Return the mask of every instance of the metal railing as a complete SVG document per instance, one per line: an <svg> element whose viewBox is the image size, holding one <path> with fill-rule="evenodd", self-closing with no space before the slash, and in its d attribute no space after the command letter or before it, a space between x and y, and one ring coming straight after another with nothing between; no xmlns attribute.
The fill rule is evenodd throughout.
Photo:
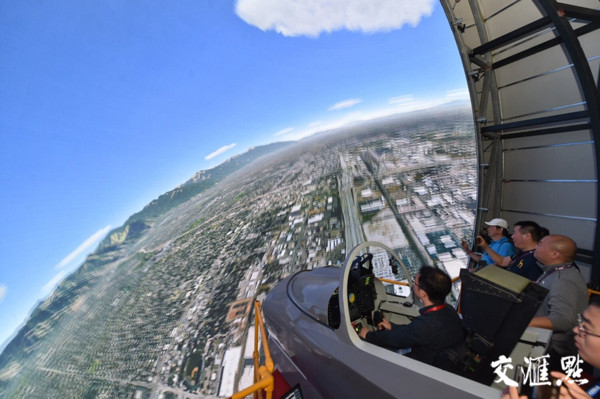
<svg viewBox="0 0 600 399"><path fill-rule="evenodd" d="M262 399L263 390L266 394L266 399L272 399L274 387L274 378L273 376L274 366L268 345L264 324L262 317L260 301L256 300L254 308L255 314L255 326L254 349L253 355L254 361L254 384L234 394L229 398L234 399L242 399L251 394L254 394L254 399L258 398ZM258 341L259 333L261 337L261 341L264 353L264 364L260 366L259 362L260 358Z"/></svg>

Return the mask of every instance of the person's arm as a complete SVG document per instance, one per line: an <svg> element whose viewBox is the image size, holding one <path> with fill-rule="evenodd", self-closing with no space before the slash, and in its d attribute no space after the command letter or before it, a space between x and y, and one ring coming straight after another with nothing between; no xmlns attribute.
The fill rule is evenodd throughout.
<svg viewBox="0 0 600 399"><path fill-rule="evenodd" d="M382 347L395 348L405 348L417 345L422 344L428 340L433 332L431 326L424 322L422 315L413 320L410 324L404 325L398 325L390 323L391 329L389 330L385 328L378 331L365 332L364 336L366 341Z"/></svg>
<svg viewBox="0 0 600 399"><path fill-rule="evenodd" d="M474 260L477 262L479 262L480 261L482 256L474 252L469 248L467 243L463 240L462 242L461 240L461 246L466 253Z"/></svg>
<svg viewBox="0 0 600 399"><path fill-rule="evenodd" d="M378 325L378 329L381 330L391 330L392 326L390 322L389 322L384 316L382 320ZM359 337L366 339L367 332L368 333L372 331L368 327L364 327L359 331Z"/></svg>
<svg viewBox="0 0 600 399"><path fill-rule="evenodd" d="M561 278L553 283L551 291L548 294L548 307L549 311L546 315L551 322L554 330L559 331L570 331L577 323L577 314L579 313L578 304L580 304L585 294L581 292L586 288L579 287L572 281Z"/></svg>
<svg viewBox="0 0 600 399"><path fill-rule="evenodd" d="M495 252L488 244L483 238L480 234L476 239L478 245L482 247L490 257L496 265L503 267L507 267L510 263L511 259L510 256L503 256Z"/></svg>
<svg viewBox="0 0 600 399"><path fill-rule="evenodd" d="M553 324L551 320L548 317L544 316L535 316L537 317L533 317L529 324L529 327L537 327L546 329L553 330Z"/></svg>
<svg viewBox="0 0 600 399"><path fill-rule="evenodd" d="M366 327L362 327L359 332L358 334L360 338L365 339L366 339L366 335L371 331Z"/></svg>

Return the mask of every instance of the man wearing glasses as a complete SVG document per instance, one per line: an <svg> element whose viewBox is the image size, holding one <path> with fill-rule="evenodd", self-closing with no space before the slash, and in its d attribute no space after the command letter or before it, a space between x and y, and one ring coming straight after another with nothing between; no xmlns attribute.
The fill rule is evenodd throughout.
<svg viewBox="0 0 600 399"><path fill-rule="evenodd" d="M578 325L573 328L575 334L575 343L580 357L594 367L600 370L600 298L596 298L585 310L582 315L578 315ZM592 398L596 399L600 398L600 379L594 380L585 385L580 386L576 383L568 376L558 371L554 371L550 374L555 378L562 380L559 395L560 398ZM527 397L518 395L516 387L510 387L502 398L505 399L522 399Z"/></svg>
<svg viewBox="0 0 600 399"><path fill-rule="evenodd" d="M600 368L600 298L596 298L578 318L578 326L574 327L575 337L575 344L578 350L580 357L591 365L596 368ZM550 373L555 377L566 381L561 385L560 392L560 398L600 398L600 380L593 381L582 387L573 382L564 374L557 372Z"/></svg>
<svg viewBox="0 0 600 399"><path fill-rule="evenodd" d="M412 358L430 364L437 365L439 354L444 350L462 344L464 340L462 323L454 308L444 302L451 289L451 278L440 269L429 266L422 266L416 276L413 288L414 294L421 300L425 306L419 310L420 316L414 319L409 325L394 325L384 318L378 325L378 331L372 331L364 326L359 332L360 337L373 344L401 352Z"/></svg>

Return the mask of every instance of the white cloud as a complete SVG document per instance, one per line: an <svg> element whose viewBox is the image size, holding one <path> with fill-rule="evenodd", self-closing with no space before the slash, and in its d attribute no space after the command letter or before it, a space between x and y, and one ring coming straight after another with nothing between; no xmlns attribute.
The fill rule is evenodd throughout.
<svg viewBox="0 0 600 399"><path fill-rule="evenodd" d="M285 36L317 36L323 32L330 32L345 29L352 31L374 32L398 29L406 24L417 26L421 19L432 14L436 0L275 0L237 0L235 9L238 16L249 24L255 26L264 31L273 30Z"/></svg>
<svg viewBox="0 0 600 399"><path fill-rule="evenodd" d="M362 102L362 99L358 99L354 98L356 99L349 99L341 101L333 105L328 108L329 111L339 110L352 107Z"/></svg>
<svg viewBox="0 0 600 399"><path fill-rule="evenodd" d="M291 132L293 129L292 127L288 127L288 128L283 129L273 134L275 136L281 136Z"/></svg>
<svg viewBox="0 0 600 399"><path fill-rule="evenodd" d="M61 270L61 271L57 273L54 277L43 286L42 291L42 295L46 295L52 292L52 291L62 279L66 276L67 272L67 270Z"/></svg>
<svg viewBox="0 0 600 399"><path fill-rule="evenodd" d="M404 95L388 99L388 103L393 106L388 110L391 113L400 113L426 109L438 106L455 101L465 101L467 104L470 98L467 88L463 88L447 91L443 97L427 98L417 98L412 95Z"/></svg>
<svg viewBox="0 0 600 399"><path fill-rule="evenodd" d="M237 145L236 143L232 143L232 144L224 146L218 149L212 153L206 156L205 155L205 160L210 160L223 153L233 148Z"/></svg>
<svg viewBox="0 0 600 399"><path fill-rule="evenodd" d="M306 129L302 130L296 130L294 134L289 136L289 139L294 140L299 140L317 133L335 129L340 128L351 123L356 122L361 120L365 120L362 113L358 112L352 113L346 115L341 118L325 122L318 120L311 123L307 125Z"/></svg>
<svg viewBox="0 0 600 399"><path fill-rule="evenodd" d="M428 108L440 105L448 101L443 97L432 99L424 99L422 98L418 99L411 95L404 95L388 99L388 103L393 106L388 110L394 113L401 113L414 111Z"/></svg>
<svg viewBox="0 0 600 399"><path fill-rule="evenodd" d="M7 286L3 285L0 285L0 303L3 300L6 295L7 291Z"/></svg>
<svg viewBox="0 0 600 399"><path fill-rule="evenodd" d="M412 103L416 102L415 101L414 97L411 95L404 95L402 96L394 97L389 99L387 103L394 105L404 105Z"/></svg>
<svg viewBox="0 0 600 399"><path fill-rule="evenodd" d="M98 243L110 230L110 226L107 226L102 229L98 231L91 236L87 239L78 247L57 264L54 268L57 269L61 269L87 251L91 251L92 247Z"/></svg>
<svg viewBox="0 0 600 399"><path fill-rule="evenodd" d="M470 100L470 96L469 93L468 88L462 88L460 89L450 90L446 92L446 98L450 100Z"/></svg>

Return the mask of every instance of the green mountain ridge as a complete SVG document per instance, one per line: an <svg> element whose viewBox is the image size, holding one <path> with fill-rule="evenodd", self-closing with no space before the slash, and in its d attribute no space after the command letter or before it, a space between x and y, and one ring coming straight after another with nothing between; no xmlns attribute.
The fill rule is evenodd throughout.
<svg viewBox="0 0 600 399"><path fill-rule="evenodd" d="M198 172L190 179L181 185L152 201L139 212L133 215L120 227L109 232L99 245L96 251L88 256L82 265L74 272L61 282L51 295L36 306L25 323L0 354L0 370L10 364L13 359L29 353L39 340L52 332L52 327L58 323L67 310L74 306L78 300L114 268L127 260L127 248L135 244L154 223L155 219L189 200L193 197L212 187L225 178L264 156L274 153L288 146L294 142L280 142L252 148L246 152L233 157L211 169ZM0 384L3 378L0 374Z"/></svg>
<svg viewBox="0 0 600 399"><path fill-rule="evenodd" d="M102 252L114 246L137 237L145 230L151 226L151 221L187 201L191 198L212 187L229 175L236 172L260 158L289 146L293 142L279 142L251 148L246 152L232 157L212 169L199 171L190 179L176 188L161 195L149 203L141 211L130 216L123 226L111 231L101 243L98 249Z"/></svg>

